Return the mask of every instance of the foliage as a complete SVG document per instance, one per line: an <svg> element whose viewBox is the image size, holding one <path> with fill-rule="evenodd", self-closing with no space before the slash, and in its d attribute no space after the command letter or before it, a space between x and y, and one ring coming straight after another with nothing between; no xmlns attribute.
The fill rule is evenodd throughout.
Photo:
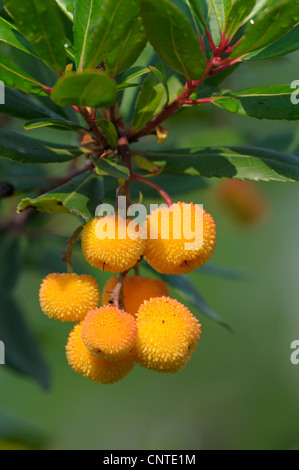
<svg viewBox="0 0 299 470"><path fill-rule="evenodd" d="M284 148L217 146L181 149L171 148L167 143L167 119L177 112L188 112L190 107L211 104L229 112L258 119L295 121L299 119L299 108L290 100L294 90L290 84L253 85L249 90L225 90L225 80L230 73L237 74L241 64L281 57L298 49L299 0L266 1L230 0L76 0L72 2L56 0L6 0L0 4L0 77L6 88L6 103L0 107L3 115L21 121L26 132L49 127L62 132L66 139L55 143L5 129L0 130L1 184L10 183L19 199L17 218L9 215L0 232L10 231L15 235L9 240L2 236L0 257L11 255L8 262L1 259L1 265L5 267L1 287L0 337L7 343L12 354L7 361L10 367L37 380L44 388L49 385L47 366L13 296L13 286L4 281L17 278L15 274L20 268L20 248L24 226L36 223L36 211L52 214L71 213L86 221L91 220L98 204L109 199L111 191L118 187L123 191L130 181L137 181L163 194L157 183L169 175L184 175L202 186L202 177L231 178L256 181L299 182L299 159L294 149L289 152ZM185 277L167 280L204 314L227 326L212 310ZM146 136L150 136L166 148L153 147ZM223 268L212 268L212 274L223 275ZM49 171L45 164L58 164Z"/></svg>

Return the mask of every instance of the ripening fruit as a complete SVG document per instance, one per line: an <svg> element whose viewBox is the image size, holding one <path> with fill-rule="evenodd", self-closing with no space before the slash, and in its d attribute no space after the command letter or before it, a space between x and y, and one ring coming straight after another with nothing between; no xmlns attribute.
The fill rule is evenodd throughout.
<svg viewBox="0 0 299 470"><path fill-rule="evenodd" d="M130 224L131 220L125 220L114 215L101 218L96 218L87 223L84 227L82 235L82 251L87 261L92 265L105 271L116 272L123 272L133 267L140 259L143 254L145 242Z"/></svg>
<svg viewBox="0 0 299 470"><path fill-rule="evenodd" d="M146 300L148 300L153 297L169 296L169 290L167 284L161 280L153 279L149 277L133 276L126 276L123 286L123 298L125 310L128 313L135 316L141 304ZM111 298L111 292L115 287L118 279L116 276L109 279L105 285L102 296L102 305L108 305Z"/></svg>
<svg viewBox="0 0 299 470"><path fill-rule="evenodd" d="M39 295L40 305L42 310L48 317L63 321L79 321L83 319L88 312L98 306L100 298L100 294L96 280L89 275L79 275L75 273L54 273L48 275L43 281L40 288Z"/></svg>
<svg viewBox="0 0 299 470"><path fill-rule="evenodd" d="M146 368L155 370L159 372L165 372L174 373L182 369L187 364L196 348L201 332L201 326L198 321L187 308L176 300L168 297L153 298L143 303L140 307L137 314L137 325L138 331L134 351L138 363Z"/></svg>
<svg viewBox="0 0 299 470"><path fill-rule="evenodd" d="M181 274L190 272L202 266L209 260L213 253L216 245L216 230L215 223L211 215L197 205L178 202L169 207L159 208L150 214L147 219L147 235L146 246L144 254L147 261L154 269L163 274Z"/></svg>
<svg viewBox="0 0 299 470"><path fill-rule="evenodd" d="M217 197L224 206L228 209L238 222L245 223L253 223L262 219L265 215L267 211L267 203L262 193L260 193L256 184L250 181L243 181L232 179L224 179L216 186L215 191Z"/></svg>
<svg viewBox="0 0 299 470"><path fill-rule="evenodd" d="M82 324L82 338L85 345L93 355L112 361L118 360L128 354L132 349L135 342L137 331L136 321L133 316L113 306L106 306L93 310L87 314Z"/></svg>
<svg viewBox="0 0 299 470"><path fill-rule="evenodd" d="M100 382L103 384L110 384L118 381L122 379L133 369L134 365L133 356L129 354L118 361L111 362L95 356L90 353L84 344L81 337L82 327L82 322L76 324L70 332L66 348L66 354L68 362L72 369L82 375L96 382Z"/></svg>

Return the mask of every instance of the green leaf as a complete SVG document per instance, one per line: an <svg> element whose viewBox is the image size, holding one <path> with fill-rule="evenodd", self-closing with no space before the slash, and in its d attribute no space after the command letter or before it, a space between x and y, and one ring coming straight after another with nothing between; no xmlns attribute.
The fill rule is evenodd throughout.
<svg viewBox="0 0 299 470"><path fill-rule="evenodd" d="M101 12L96 25L91 33L86 55L83 64L83 68L93 68L99 65L111 51L118 47L126 38L134 23L137 22L140 15L140 0L106 0L105 2L101 2L102 4Z"/></svg>
<svg viewBox="0 0 299 470"><path fill-rule="evenodd" d="M39 104L34 101L27 95L25 95L13 89L6 87L5 92L5 103L1 105L1 113L9 116L16 117L21 119L30 120L37 118L49 117L56 118L60 117L55 113L49 109Z"/></svg>
<svg viewBox="0 0 299 470"><path fill-rule="evenodd" d="M200 46L198 38L193 30L191 25L182 12L168 0L141 0L141 11L143 20L150 42L156 51L166 64L189 79L198 80L202 78L206 69L206 60Z"/></svg>
<svg viewBox="0 0 299 470"><path fill-rule="evenodd" d="M73 1L71 0L55 0L58 5L71 21L73 20Z"/></svg>
<svg viewBox="0 0 299 470"><path fill-rule="evenodd" d="M228 13L226 24L226 36L233 37L252 10L257 0L236 0L232 5Z"/></svg>
<svg viewBox="0 0 299 470"><path fill-rule="evenodd" d="M228 280L237 281L247 281L251 279L250 275L248 273L234 268L208 263L200 268L199 273Z"/></svg>
<svg viewBox="0 0 299 470"><path fill-rule="evenodd" d="M190 3L190 6L194 12L199 22L203 29L204 30L206 26L206 22L205 18L204 9L205 9L204 0L186 0L186 2L189 6Z"/></svg>
<svg viewBox="0 0 299 470"><path fill-rule="evenodd" d="M103 175L108 175L120 179L128 180L130 177L130 172L127 166L123 162L118 159L114 157L108 157L104 158L91 158L98 171L98 174Z"/></svg>
<svg viewBox="0 0 299 470"><path fill-rule="evenodd" d="M5 130L0 129L0 157L3 157L23 163L49 163L69 161L81 155L82 151L76 147L51 143L28 137L20 134Z"/></svg>
<svg viewBox="0 0 299 470"><path fill-rule="evenodd" d="M159 70L159 69L153 66L149 66L149 68L156 76L162 84L164 88L166 95L166 101L165 105L168 105L170 98L168 86L167 82L167 78L162 67L163 72Z"/></svg>
<svg viewBox="0 0 299 470"><path fill-rule="evenodd" d="M225 28L226 22L231 5L231 0L211 0L212 5L216 16L220 31L224 32Z"/></svg>
<svg viewBox="0 0 299 470"><path fill-rule="evenodd" d="M244 22L248 22L249 20L253 18L259 13L265 9L271 2L273 0L257 0L255 6L252 10L251 12L248 16L244 21Z"/></svg>
<svg viewBox="0 0 299 470"><path fill-rule="evenodd" d="M74 105L81 107L103 107L111 105L115 102L117 90L115 82L103 71L91 70L90 70L79 73L75 72L71 72L62 77L56 84L53 89L51 96L52 100L57 104L61 106Z"/></svg>
<svg viewBox="0 0 299 470"><path fill-rule="evenodd" d="M77 70L81 71L86 60L87 49L89 45L92 31L94 30L100 20L104 6L106 0L73 0L74 8L74 46Z"/></svg>
<svg viewBox="0 0 299 470"><path fill-rule="evenodd" d="M5 4L8 10L15 20L17 27L32 45L37 54L54 70L59 74L64 71L66 63L66 55L64 46L65 42L65 34L57 4L51 0L22 0L21 5L19 0L5 0Z"/></svg>
<svg viewBox="0 0 299 470"><path fill-rule="evenodd" d="M38 94L46 96L47 94L40 83L24 71L13 62L9 60L6 56L0 54L0 75L1 79L7 87L11 87L16 88L22 91L27 93Z"/></svg>
<svg viewBox="0 0 299 470"><path fill-rule="evenodd" d="M155 164L162 166L171 173L182 174L187 174L193 176L220 177L225 177L243 180L264 181L295 182L299 182L299 157L294 155L256 147L218 147L191 149L163 152L139 152L144 156L152 159Z"/></svg>
<svg viewBox="0 0 299 470"><path fill-rule="evenodd" d="M158 273L153 270L150 266L146 264L145 267L149 270L157 275L176 290L181 297L188 302L189 302L195 307L203 314L214 321L228 329L229 331L233 332L232 327L223 320L219 315L215 313L212 309L206 302L200 293L195 287L188 279L185 275L167 275Z"/></svg>
<svg viewBox="0 0 299 470"><path fill-rule="evenodd" d="M135 130L139 130L155 115L159 112L159 106L162 99L165 93L165 89L164 86L154 73L150 73L146 78L143 83L142 88L138 96L135 109L134 121L133 125Z"/></svg>
<svg viewBox="0 0 299 470"><path fill-rule="evenodd" d="M18 206L18 212L22 212L29 207L35 207L38 211L52 214L61 213L71 213L81 217L84 221L88 221L95 217L95 212L98 205L102 203L103 199L103 187L102 178L94 173L86 172L75 177L70 181L55 189L34 199L26 198L22 200Z"/></svg>
<svg viewBox="0 0 299 470"><path fill-rule="evenodd" d="M125 37L113 48L109 51L105 57L106 70L114 77L118 74L125 71L135 63L145 47L147 42L147 37L140 17L137 17L133 22Z"/></svg>
<svg viewBox="0 0 299 470"><path fill-rule="evenodd" d="M109 144L112 148L117 148L118 144L118 136L117 131L115 127L112 122L111 122L107 120L101 119L97 121L97 123L100 127L101 130L105 135Z"/></svg>
<svg viewBox="0 0 299 470"><path fill-rule="evenodd" d="M83 129L85 129L81 126L73 123L72 122L61 119L55 118L48 118L42 119L38 118L40 119L34 119L27 122L24 125L25 130L29 130L36 129L44 127L53 127L53 128L58 130L77 131Z"/></svg>
<svg viewBox="0 0 299 470"><path fill-rule="evenodd" d="M131 68L127 71L127 72L122 75L119 81L119 85L126 83L143 75L146 74L150 73L150 69L148 67L136 66Z"/></svg>
<svg viewBox="0 0 299 470"><path fill-rule="evenodd" d="M5 359L6 365L17 372L34 379L44 389L49 389L50 385L50 379L48 367L42 355L38 345L32 333L28 327L16 303L2 291L0 303L0 325L1 339L5 345Z"/></svg>
<svg viewBox="0 0 299 470"><path fill-rule="evenodd" d="M295 27L299 22L299 0L287 0L270 9L268 9L257 18L254 24L249 24L246 32L241 42L236 47L231 55L231 59L242 56L250 52L256 51L269 45L278 40Z"/></svg>
<svg viewBox="0 0 299 470"><path fill-rule="evenodd" d="M270 59L282 56L293 52L299 50L299 25L292 30L283 37L272 44L260 50L256 51L244 56L242 60L250 61L254 61Z"/></svg>
<svg viewBox="0 0 299 470"><path fill-rule="evenodd" d="M0 42L3 42L23 51L30 54L35 54L30 44L20 33L15 26L8 18L4 17L0 14Z"/></svg>
<svg viewBox="0 0 299 470"><path fill-rule="evenodd" d="M228 93L222 98L213 100L213 104L218 106L231 112L260 119L283 120L299 120L299 106L292 104L291 97L295 90L288 85L279 86L261 87L242 91L234 93Z"/></svg>

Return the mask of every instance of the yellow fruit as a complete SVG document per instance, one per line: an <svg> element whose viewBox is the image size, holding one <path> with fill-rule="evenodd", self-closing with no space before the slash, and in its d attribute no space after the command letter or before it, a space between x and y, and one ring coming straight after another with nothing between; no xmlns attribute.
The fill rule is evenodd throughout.
<svg viewBox="0 0 299 470"><path fill-rule="evenodd" d="M82 338L85 345L91 353L99 357L112 361L118 360L128 354L132 349L135 342L137 331L136 321L133 316L113 306L105 306L98 309L93 310L87 314L82 325Z"/></svg>
<svg viewBox="0 0 299 470"><path fill-rule="evenodd" d="M176 300L168 297L161 297L145 301L140 307L137 314L137 325L138 331L134 351L138 363L147 368L162 372L174 373L182 369L190 359L197 346L197 342L200 337L201 330L201 326L198 321L187 308Z"/></svg>
<svg viewBox="0 0 299 470"><path fill-rule="evenodd" d="M146 300L148 300L153 297L169 296L169 290L167 285L165 282L147 277L135 276L126 276L123 286L123 296L125 311L135 316L141 304ZM108 305L111 298L111 291L115 288L118 277L112 277L107 282L103 290L102 299L102 305Z"/></svg>
<svg viewBox="0 0 299 470"><path fill-rule="evenodd" d="M70 333L66 347L66 354L68 362L72 369L82 375L96 382L99 382L103 384L110 384L118 381L124 378L134 367L134 361L132 355L128 355L117 361L111 362L95 356L91 354L85 346L81 337L82 327L82 322L76 324Z"/></svg>
<svg viewBox="0 0 299 470"><path fill-rule="evenodd" d="M41 309L48 317L63 321L77 321L82 320L89 311L97 307L99 303L100 295L97 283L90 275L80 275L73 273L64 273L60 274L54 273L48 275L43 281L40 288L39 295Z"/></svg>
<svg viewBox="0 0 299 470"><path fill-rule="evenodd" d="M181 274L190 272L202 266L209 260L213 253L216 245L216 230L215 223L211 215L199 206L192 203L188 204L180 202L169 207L160 208L151 213L146 222L147 230L147 241L144 254L146 259L151 266L160 273L169 274ZM196 216L200 226L196 229ZM169 236L165 239L167 232Z"/></svg>
<svg viewBox="0 0 299 470"><path fill-rule="evenodd" d="M140 259L143 254L145 244L145 240L140 237L133 228L129 227L131 220L118 219L118 216L108 216L101 218L96 218L87 223L84 227L82 235L82 251L87 261L92 265L104 271L115 272L123 272L133 267Z"/></svg>

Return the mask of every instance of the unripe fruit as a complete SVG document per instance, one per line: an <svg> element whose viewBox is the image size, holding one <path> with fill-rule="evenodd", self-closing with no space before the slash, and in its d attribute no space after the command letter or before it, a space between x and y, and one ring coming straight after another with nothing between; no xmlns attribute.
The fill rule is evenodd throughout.
<svg viewBox="0 0 299 470"><path fill-rule="evenodd" d="M120 359L129 353L132 349L135 342L137 331L136 321L133 316L113 306L106 306L93 310L87 314L82 324L82 338L85 345L91 353L97 356L111 361L115 361Z"/></svg>
<svg viewBox="0 0 299 470"><path fill-rule="evenodd" d="M143 254L145 244L145 240L140 238L134 229L129 225L131 221L122 219L115 216L108 216L101 218L96 218L87 223L84 227L82 235L82 251L87 261L93 266L101 269L104 271L117 272L123 272L128 270L134 266L140 259Z"/></svg>
<svg viewBox="0 0 299 470"><path fill-rule="evenodd" d="M110 384L118 381L122 379L133 369L134 365L133 356L129 354L118 361L111 362L95 356L90 353L84 344L81 337L82 327L82 322L77 324L76 324L70 333L66 347L66 354L69 365L71 366L73 370L90 379L96 382L100 382L103 384Z"/></svg>
<svg viewBox="0 0 299 470"><path fill-rule="evenodd" d="M126 276L123 286L123 298L125 311L135 317L141 304L146 300L148 300L153 297L169 296L169 290L167 284L163 281L147 277L135 276ZM108 305L111 298L111 291L115 288L118 278L116 277L112 277L107 282L103 290L102 299L102 305Z"/></svg>
<svg viewBox="0 0 299 470"><path fill-rule="evenodd" d="M250 224L261 220L265 215L267 211L267 203L263 195L258 190L257 185L250 181L242 181L230 179L223 180L216 186L215 191L217 197L224 206L228 209L238 222Z"/></svg>
<svg viewBox="0 0 299 470"><path fill-rule="evenodd" d="M185 306L174 299L166 297L152 299L143 303L140 307L137 314L137 323L138 331L134 351L136 355L136 361L141 365L147 368L162 372L174 373L182 369L187 364L196 348L201 331L199 322Z"/></svg>
<svg viewBox="0 0 299 470"><path fill-rule="evenodd" d="M41 309L48 317L63 321L78 321L83 319L88 312L98 306L100 295L97 283L90 275L80 275L73 273L54 273L48 275L43 281L40 288L39 296Z"/></svg>
<svg viewBox="0 0 299 470"><path fill-rule="evenodd" d="M146 222L148 236L144 254L146 259L151 266L160 273L169 274L181 274L190 272L202 266L209 260L213 253L216 245L216 230L215 223L211 215L199 206L192 203L188 204L180 202L169 207L160 208L151 213Z"/></svg>

